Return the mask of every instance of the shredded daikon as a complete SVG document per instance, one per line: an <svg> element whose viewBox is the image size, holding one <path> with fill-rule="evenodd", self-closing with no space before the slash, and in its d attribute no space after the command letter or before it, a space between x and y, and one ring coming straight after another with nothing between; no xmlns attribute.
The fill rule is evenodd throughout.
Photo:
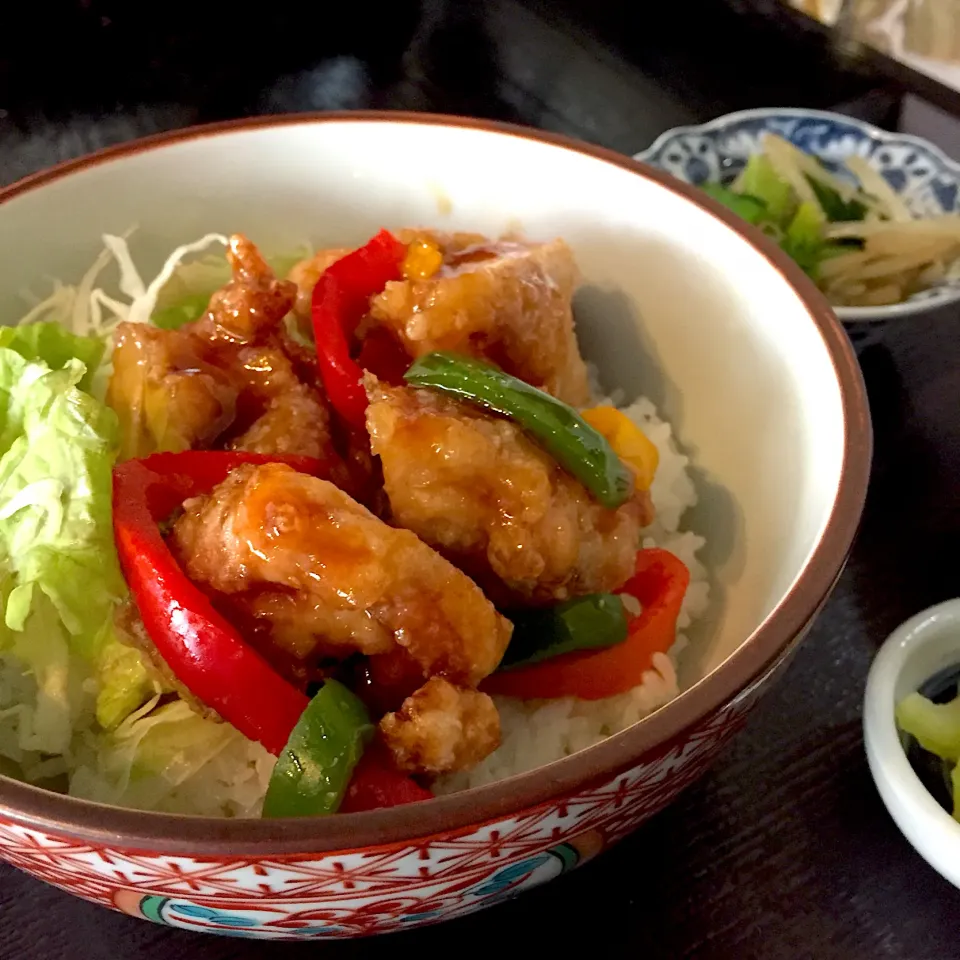
<svg viewBox="0 0 960 960"><path fill-rule="evenodd" d="M158 295L165 284L170 279L185 256L200 252L215 243L228 244L227 238L221 234L211 233L194 242L177 247L170 255L157 275L146 288L142 294L132 299L126 319L130 322L144 323L148 322L155 308ZM129 269L142 287L142 282L126 252ZM124 269L123 263L120 270Z"/></svg>
<svg viewBox="0 0 960 960"><path fill-rule="evenodd" d="M126 321L143 323L149 321L161 292L174 275L186 257L204 250L216 243L227 245L227 238L217 233L208 234L196 241L179 246L168 256L156 277L146 286L134 263L127 242L127 236L103 235L104 248L76 286L55 282L52 293L29 309L18 321L18 326L40 321L58 322L76 335L109 338L119 322ZM100 284L102 275L112 262L116 263L119 273L118 287L120 294L130 301L125 302L105 292ZM229 278L229 269L224 262L221 268Z"/></svg>
<svg viewBox="0 0 960 960"><path fill-rule="evenodd" d="M806 178L817 181L835 192L846 202L857 201L870 211L882 216L888 215L885 205L881 200L859 189L829 172L815 159L784 139L772 134L764 134L763 147L778 174L787 181L801 199L813 203L825 214L815 192Z"/></svg>
<svg viewBox="0 0 960 960"><path fill-rule="evenodd" d="M889 185L884 177L869 164L863 157L852 156L845 160L845 165L859 180L864 192L874 197L886 207L886 213L890 220L903 222L913 220L912 215L904 202Z"/></svg>
<svg viewBox="0 0 960 960"><path fill-rule="evenodd" d="M762 137L762 147L775 171L780 178L790 185L801 202L807 202L814 205L823 215L823 211L815 192L804 176L795 159L793 146L781 138L769 133Z"/></svg>

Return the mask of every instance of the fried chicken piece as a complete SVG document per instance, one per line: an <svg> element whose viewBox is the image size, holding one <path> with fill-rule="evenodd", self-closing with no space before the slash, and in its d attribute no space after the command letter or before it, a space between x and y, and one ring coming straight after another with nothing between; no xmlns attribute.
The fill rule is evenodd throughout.
<svg viewBox="0 0 960 960"><path fill-rule="evenodd" d="M256 246L241 233L230 236L226 254L234 277L227 285L213 295L205 315L184 329L195 335L211 341L235 344L247 344L263 339L265 335L279 330L285 317L293 306L297 292L296 285L289 280L278 280Z"/></svg>
<svg viewBox="0 0 960 960"><path fill-rule="evenodd" d="M402 233L404 241L427 238L438 245L445 256L441 268L428 279L410 279L388 283L384 292L371 300L370 320L389 328L413 358L438 350L448 350L487 358L509 372L573 405L583 405L589 398L586 368L577 346L571 304L579 276L571 250L561 239L538 245L509 241L488 242L473 235L446 235L420 231Z"/></svg>
<svg viewBox="0 0 960 960"><path fill-rule="evenodd" d="M208 310L200 319L183 327L182 332L202 341L206 359L230 373L244 393L262 405L304 380L314 381L314 361L308 357L309 351L292 340L283 322L293 304L296 293L295 283L285 280L278 280L254 244L241 234L231 236L227 252L233 275L231 281L212 296Z"/></svg>
<svg viewBox="0 0 960 960"><path fill-rule="evenodd" d="M213 354L216 362L229 372L249 401L264 404L298 386L301 382L295 371L293 361L274 338L268 338L266 342L225 349L214 349Z"/></svg>
<svg viewBox="0 0 960 960"><path fill-rule="evenodd" d="M312 333L311 301L314 288L321 275L333 264L351 251L345 248L334 248L319 251L311 257L297 263L288 273L288 280L296 285L296 301L293 309L300 329L306 334Z"/></svg>
<svg viewBox="0 0 960 960"><path fill-rule="evenodd" d="M332 435L330 411L320 387L309 387L300 377L298 371L303 365L299 358L289 353L298 346L276 335L269 335L265 341L237 347L231 344L212 346L209 352L213 360L238 387L237 424L244 432L229 444L232 449L263 453L297 454L339 461ZM317 382L308 372L308 382Z"/></svg>
<svg viewBox="0 0 960 960"><path fill-rule="evenodd" d="M241 435L230 444L232 449L265 454L294 454L330 460L335 457L330 431L329 414L318 393L297 381L284 394L276 395L271 399L265 412Z"/></svg>
<svg viewBox="0 0 960 960"><path fill-rule="evenodd" d="M234 421L238 390L229 376L203 358L202 344L188 334L179 331L163 330L145 324L121 323L116 329L112 374L105 399L120 418L122 443L121 458L144 456L157 451L180 451L209 444Z"/></svg>
<svg viewBox="0 0 960 960"><path fill-rule="evenodd" d="M400 770L413 773L438 774L471 768L491 753L500 744L500 723L497 709L489 696L475 690L460 689L442 678L434 676L403 702L399 711L387 714L380 722L379 727L382 739Z"/></svg>
<svg viewBox="0 0 960 960"><path fill-rule="evenodd" d="M237 467L210 495L188 501L173 530L172 543L188 576L206 588L229 595L257 589L284 593L282 625L288 644L294 643L289 630L299 629L326 648L335 647L344 654L380 643L380 631L411 654L429 676L438 674L461 686L474 687L498 666L513 629L470 579L407 530L389 527L330 482L299 473L281 464Z"/></svg>
<svg viewBox="0 0 960 960"><path fill-rule="evenodd" d="M368 374L366 381L368 396L367 422L374 452L380 456L392 517L466 570L496 602L542 604L589 593L612 591L621 586L632 574L642 528L654 519L649 494L639 491L615 511L602 506L515 424L429 390L382 385Z"/></svg>
<svg viewBox="0 0 960 960"><path fill-rule="evenodd" d="M270 589L248 594L235 594L234 605L245 617L269 628L269 641L300 661L327 656L338 657L355 651L365 655L387 654L396 648L393 636L370 612L335 608L322 601L308 598L290 590Z"/></svg>
<svg viewBox="0 0 960 960"><path fill-rule="evenodd" d="M181 450L227 440L233 449L269 454L297 454L319 458L342 467L335 479L350 484L332 438L329 411L322 392L303 383L317 383L313 358L287 332L283 322L297 292L294 283L277 280L255 246L241 234L232 236L227 254L234 275L231 281L211 298L209 309L203 318L174 332L141 325L120 324L108 400L121 417L128 446L125 456L142 455L158 450Z"/></svg>

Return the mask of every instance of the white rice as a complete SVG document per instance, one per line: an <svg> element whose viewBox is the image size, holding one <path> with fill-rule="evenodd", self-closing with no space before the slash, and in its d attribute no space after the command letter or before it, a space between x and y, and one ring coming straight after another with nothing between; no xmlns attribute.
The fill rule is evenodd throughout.
<svg viewBox="0 0 960 960"><path fill-rule="evenodd" d="M657 515L654 523L644 531L643 547L661 546L676 555L690 570L691 580L679 614L677 639L667 654L655 654L652 669L644 674L642 683L625 693L599 701L586 701L571 697L544 701L525 701L504 697L495 698L501 716L502 742L498 749L472 770L444 777L434 784L435 793L448 793L493 782L566 757L628 727L676 697L679 692L676 670L677 659L687 642L684 630L707 610L709 585L706 570L695 555L705 544L704 537L683 528L683 516L698 500L688 469L689 459L678 450L670 424L659 418L652 402L642 397L631 404L619 408L643 430L659 451L659 466L650 492ZM597 402L616 405L620 399L615 395Z"/></svg>
<svg viewBox="0 0 960 960"><path fill-rule="evenodd" d="M11 654L0 651L0 770L37 783L69 772L69 792L75 796L128 807L217 816L258 817L274 761L260 745L249 741L231 727L204 720L186 710L186 717L168 716L168 723L191 723L197 728L190 741L196 749L180 752L162 764L162 775L135 768L133 748L143 735L164 737L162 725L150 734L142 725L134 738L100 734L94 726L90 670L71 660L71 683L90 687L90 698L74 697L73 739L64 755L51 756L37 751L32 734L39 704L36 678L23 672L22 664ZM688 566L692 578L679 616L677 640L667 654L657 654L642 683L626 693L600 701L584 701L573 698L536 702L496 697L501 717L503 741L499 749L473 770L443 778L434 784L435 792L447 793L499 780L570 755L624 729L668 702L678 694L676 662L687 641L684 632L693 621L704 614L709 596L706 570L696 557L705 539L682 526L683 516L698 500L688 469L689 459L677 450L670 424L660 419L651 401L640 399L622 409L656 445L661 459L651 491L657 518L645 532L643 547L658 546L670 550ZM616 396L597 402L618 404ZM162 751L162 738L154 749Z"/></svg>

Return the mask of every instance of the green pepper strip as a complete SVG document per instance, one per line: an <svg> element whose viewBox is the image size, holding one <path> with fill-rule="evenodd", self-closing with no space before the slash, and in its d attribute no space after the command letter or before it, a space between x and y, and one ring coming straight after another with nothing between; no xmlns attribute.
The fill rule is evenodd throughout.
<svg viewBox="0 0 960 960"><path fill-rule="evenodd" d="M512 637L499 669L504 670L535 663L572 651L606 648L626 641L628 633L627 617L620 597L612 594L593 594L570 599L552 608L519 611L509 617L515 626Z"/></svg>
<svg viewBox="0 0 960 960"><path fill-rule="evenodd" d="M551 396L487 363L466 356L440 351L423 356L414 362L404 376L410 384L438 389L474 403L514 420L535 438L556 461L584 485L605 508L616 509L630 497L634 488L633 474L617 455L606 439L580 416L576 410Z"/></svg>
<svg viewBox="0 0 960 960"><path fill-rule="evenodd" d="M342 684L334 680L327 680L305 709L277 761L269 783L263 806L263 817L291 817L329 814L337 812L349 784L353 772L374 732L374 728L361 700Z"/></svg>

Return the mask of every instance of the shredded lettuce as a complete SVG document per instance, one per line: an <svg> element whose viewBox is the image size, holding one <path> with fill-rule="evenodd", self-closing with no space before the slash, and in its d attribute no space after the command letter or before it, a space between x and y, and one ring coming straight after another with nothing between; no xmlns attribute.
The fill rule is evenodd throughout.
<svg viewBox="0 0 960 960"><path fill-rule="evenodd" d="M210 295L203 293L188 295L170 306L155 310L151 322L162 329L177 329L200 318L206 312L210 299Z"/></svg>
<svg viewBox="0 0 960 960"><path fill-rule="evenodd" d="M45 782L70 774L63 788L76 795L139 807L242 816L257 816L274 758L229 725L198 715L180 698L160 705L157 696L171 692L154 675L139 649L121 642L114 627L114 611L126 594L113 541L111 509L111 471L118 447L115 413L79 387L87 370L77 358L68 358L58 370L7 347L0 347L0 611L0 754L6 772ZM62 362L61 342L46 350L49 334L26 330L20 344Z"/></svg>
<svg viewBox="0 0 960 960"><path fill-rule="evenodd" d="M137 808L215 816L258 816L275 760L260 744L249 741L230 725L199 716L182 699L161 705L156 697L124 720L113 733L99 737L95 749L75 770L70 783L70 794L88 799Z"/></svg>
<svg viewBox="0 0 960 960"><path fill-rule="evenodd" d="M110 344L116 325L124 320L177 328L203 314L211 295L230 279L229 265L223 256L191 257L226 239L217 233L174 249L152 281L145 283L135 266L125 237L104 236L104 250L76 286L55 283L51 294L28 311L15 326L0 330L0 771L48 783L82 797L141 808L226 816L258 816L275 759L228 724L199 715L158 677L140 649L124 642L113 621L117 605L127 597L112 538L111 473L121 442L117 416L103 401L111 369ZM284 275L309 249L269 261L278 275ZM104 290L104 278L112 264L117 270L116 289Z"/></svg>
<svg viewBox="0 0 960 960"><path fill-rule="evenodd" d="M126 593L113 544L110 508L111 470L117 444L115 415L78 386L88 372L81 360L66 356L72 337L26 327L0 351L0 598L3 612L0 645L4 662L0 684L0 752L21 764L32 754L58 755L67 752L77 719L92 709L92 696L86 684L117 600ZM58 370L39 359L29 359L19 353L40 354L61 365ZM50 767L36 757L35 774L46 773ZM30 679L26 687L15 679L16 668ZM92 356L87 343L74 338L86 357Z"/></svg>
<svg viewBox="0 0 960 960"><path fill-rule="evenodd" d="M84 365L85 371L77 385L81 390L89 392L94 373L102 361L106 346L102 339L90 336L78 336L67 331L59 324L52 322L37 322L24 326L0 328L0 347L8 347L29 361L42 361L55 371L61 369L71 360L76 359Z"/></svg>
<svg viewBox="0 0 960 960"><path fill-rule="evenodd" d="M50 754L64 754L68 749L72 732L73 710L70 694L71 656L66 634L51 604L40 597L22 627L18 629L11 652L29 668L37 684L36 704L27 725L20 730L20 746L24 749Z"/></svg>
<svg viewBox="0 0 960 960"><path fill-rule="evenodd" d="M111 511L111 472L118 446L116 414L80 388L88 371L78 358L66 356L72 345L93 363L97 359L90 340L40 324L0 332L9 346L0 347L0 598L3 612L0 645L6 658L30 675L35 685L29 700L0 697L0 708L22 708L6 716L7 726L14 725L16 750L60 755L69 749L73 727L81 711L93 710L91 678L97 673L106 678L96 705L106 721L117 723L154 691L135 689L146 682L146 670L139 652L116 641L111 627L115 608L126 593L114 546Z"/></svg>
<svg viewBox="0 0 960 960"><path fill-rule="evenodd" d="M0 550L16 582L7 599L4 622L12 630L23 630L38 588L52 603L78 652L89 657L95 655L107 621L126 591L114 549L111 514L111 471L117 448L116 414L77 387L86 370L80 361L71 360L60 370L51 371L45 364L29 363L12 350L0 348L0 382L14 378L3 436L7 440L15 429L18 434L0 458Z"/></svg>
<svg viewBox="0 0 960 960"><path fill-rule="evenodd" d="M98 659L97 681L99 685L96 702L96 720L104 730L112 730L151 699L164 691L164 688L149 669L144 656L138 649L122 642L114 636L103 648Z"/></svg>

